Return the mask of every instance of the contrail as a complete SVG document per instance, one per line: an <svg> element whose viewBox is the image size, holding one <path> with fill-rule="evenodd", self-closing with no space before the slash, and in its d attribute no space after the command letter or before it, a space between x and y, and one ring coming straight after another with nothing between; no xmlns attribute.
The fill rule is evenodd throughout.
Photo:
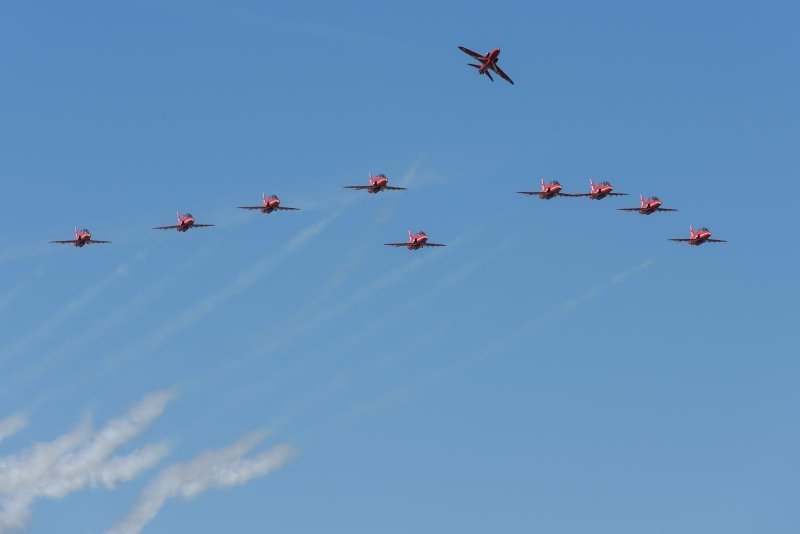
<svg viewBox="0 0 800 534"><path fill-rule="evenodd" d="M125 416L110 421L97 432L92 432L88 418L72 430L50 442L36 444L19 454L0 458L0 504L0 531L24 528L30 519L32 505L37 498L61 498L88 485L102 484L108 488L113 488L117 483L131 480L163 458L169 452L164 444L150 445L124 456L111 457L117 449L137 436L162 414L171 396L169 391L160 391L148 395L134 405Z"/></svg>
<svg viewBox="0 0 800 534"><path fill-rule="evenodd" d="M81 294L61 309L27 334L10 347L3 351L3 356L0 360L3 363L25 351L48 335L62 323L72 317L85 306L101 294L115 282L128 274L132 265L144 259L145 253L139 252L130 260L117 266L112 272L100 280L80 288Z"/></svg>
<svg viewBox="0 0 800 534"><path fill-rule="evenodd" d="M8 311L10 304L26 290L35 280L39 278L45 273L45 269L41 268L30 275L20 280L3 295L0 299L0 314Z"/></svg>
<svg viewBox="0 0 800 534"><path fill-rule="evenodd" d="M16 434L25 428L28 424L27 418L21 414L14 414L0 421L0 442Z"/></svg>
<svg viewBox="0 0 800 534"><path fill-rule="evenodd" d="M157 514L170 498L181 497L185 499L193 498L211 489L221 489L245 484L255 478L262 477L286 464L293 455L292 449L284 445L279 445L253 456L248 457L244 456L266 438L264 433L256 433L244 437L229 447L204 453L186 463L172 465L164 468L142 492L135 506L122 521L108 531L108 534L134 534L140 532Z"/></svg>

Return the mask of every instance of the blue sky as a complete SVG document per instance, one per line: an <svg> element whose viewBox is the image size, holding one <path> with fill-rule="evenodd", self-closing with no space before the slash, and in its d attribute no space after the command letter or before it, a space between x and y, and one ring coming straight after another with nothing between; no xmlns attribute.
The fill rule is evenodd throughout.
<svg viewBox="0 0 800 534"><path fill-rule="evenodd" d="M0 418L24 413L30 426L0 443L4 458L70 432L89 411L97 429L153 391L170 391L161 414L116 451L124 455L162 441L170 450L158 463L110 491L89 485L62 498L35 500L26 532L103 532L120 523L163 470L267 430L254 455L286 444L294 453L284 466L239 486L170 500L144 530L151 533L184 531L401 532L793 532L797 526L798 364L795 341L798 259L790 199L798 165L798 7L790 3L630 2L288 3L174 1L5 3L0 10L2 219L0 254ZM628 198L538 200L513 193L537 187L541 177L560 179L566 191L585 191L590 177L610 180ZM478 78L457 45L481 51L502 47L501 65L517 85ZM410 190L373 196L340 188L365 181L379 171ZM381 245L405 238L408 229L422 230L449 247L410 252ZM693 248L665 241L687 235L689 225L708 226L728 244ZM177 209L218 227L181 234L149 230L172 222ZM638 204L638 194L655 195L680 212L641 216L614 210ZM263 215L234 209L258 201L263 191L302 211ZM114 244L76 249L46 243L70 237L75 224Z"/></svg>

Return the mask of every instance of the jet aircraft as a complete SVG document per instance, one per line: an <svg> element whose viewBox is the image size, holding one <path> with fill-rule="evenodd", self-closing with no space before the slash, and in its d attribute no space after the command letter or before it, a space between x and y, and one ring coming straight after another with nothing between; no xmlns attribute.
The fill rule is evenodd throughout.
<svg viewBox="0 0 800 534"><path fill-rule="evenodd" d="M655 212L674 212L678 209L664 208L661 207L662 203L659 197L653 196L646 199L640 194L640 200L641 206L638 208L616 208L621 211L637 211L642 215L649 215Z"/></svg>
<svg viewBox="0 0 800 534"><path fill-rule="evenodd" d="M85 228L79 231L76 226L74 230L75 234L75 239L69 240L62 240L50 241L50 243L61 244L72 244L76 247L82 247L88 244L104 244L111 243L110 241L96 240L92 239L90 231Z"/></svg>
<svg viewBox="0 0 800 534"><path fill-rule="evenodd" d="M702 227L695 231L691 225L690 227L690 238L669 238L669 240L677 242L685 242L693 246L699 246L706 242L715 243L723 243L728 241L710 238L713 233L706 227Z"/></svg>
<svg viewBox="0 0 800 534"><path fill-rule="evenodd" d="M384 190L408 190L404 187L388 186L388 178L382 173L373 177L369 172L369 185L355 185L343 186L344 188L357 189L366 189L370 194L374 194Z"/></svg>
<svg viewBox="0 0 800 534"><path fill-rule="evenodd" d="M590 178L590 192L581 194L566 194L566 196L579 197L588 197L593 200L599 200L604 198L607 196L627 196L627 193L613 193L613 186L607 181L603 181L596 185Z"/></svg>
<svg viewBox="0 0 800 534"><path fill-rule="evenodd" d="M556 180L546 183L542 177L541 184L541 191L520 191L516 193L527 195L537 195L542 199L548 200L558 196L568 197L573 195L561 193L562 187L560 183Z"/></svg>
<svg viewBox="0 0 800 534"><path fill-rule="evenodd" d="M492 71L499 75L499 76L513 85L514 83L511 79L505 72L501 70L497 63L500 52L500 48L496 48L490 52L484 55L475 52L462 46L457 47L463 52L480 62L480 64L469 63L468 65L478 69L479 76L484 74L492 81L494 81L491 73Z"/></svg>
<svg viewBox="0 0 800 534"><path fill-rule="evenodd" d="M295 211L300 209L298 208L280 206L280 200L278 196L273 194L269 196L262 192L262 206L239 206L238 209L255 210L261 210L261 212L267 214L277 210L288 210Z"/></svg>
<svg viewBox="0 0 800 534"><path fill-rule="evenodd" d="M185 232L192 228L199 228L216 226L212 224L196 224L193 216L189 213L181 215L179 211L177 213L177 218L178 224L176 225L154 227L153 229L160 229L164 230L175 229L180 232Z"/></svg>
<svg viewBox="0 0 800 534"><path fill-rule="evenodd" d="M417 250L424 247L441 247L447 245L435 243L429 243L427 234L423 231L419 231L414 234L410 229L408 233L410 241L402 243L387 243L386 246L401 247L405 247L409 250Z"/></svg>

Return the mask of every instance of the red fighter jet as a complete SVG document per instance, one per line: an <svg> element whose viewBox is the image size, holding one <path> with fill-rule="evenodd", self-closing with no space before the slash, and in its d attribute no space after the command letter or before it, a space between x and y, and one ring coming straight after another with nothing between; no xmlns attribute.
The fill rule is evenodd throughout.
<svg viewBox="0 0 800 534"><path fill-rule="evenodd" d="M298 208L280 206L280 200L278 196L273 194L269 196L262 192L262 206L239 206L238 209L257 210L261 210L261 212L267 214L277 210L295 211L300 209Z"/></svg>
<svg viewBox="0 0 800 534"><path fill-rule="evenodd" d="M527 195L537 195L542 199L548 200L557 196L568 197L573 195L561 193L562 187L560 183L556 180L546 183L542 177L541 184L541 191L521 191L516 193Z"/></svg>
<svg viewBox="0 0 800 534"><path fill-rule="evenodd" d="M565 196L580 197L588 197L593 200L599 200L604 198L607 196L627 196L627 193L613 193L613 186L607 181L603 181L596 185L590 178L590 192L582 194L568 194Z"/></svg>
<svg viewBox="0 0 800 534"><path fill-rule="evenodd" d="M500 53L500 49L496 48L490 52L484 55L479 54L462 46L458 46L459 49L468 55L478 60L480 64L469 63L469 65L477 69L480 76L484 74L492 81L494 81L491 74L492 71L499 75L499 76L513 85L514 83L509 76L504 73L497 64L498 58Z"/></svg>
<svg viewBox="0 0 800 534"><path fill-rule="evenodd" d="M374 194L384 190L407 190L407 188L402 187L388 186L388 179L383 173L373 177L369 172L369 185L357 185L343 186L344 188L357 189L366 189L370 194Z"/></svg>
<svg viewBox="0 0 800 534"><path fill-rule="evenodd" d="M637 211L642 215L648 215L658 211L659 212L674 212L678 209L664 208L661 207L662 202L658 197L654 196L646 199L641 194L640 197L641 207L637 208L617 208L621 211Z"/></svg>
<svg viewBox="0 0 800 534"><path fill-rule="evenodd" d="M677 242L685 242L693 246L699 246L706 242L715 243L723 243L728 241L710 238L712 234L708 228L702 227L695 231L691 225L690 227L690 238L669 238L669 240Z"/></svg>
<svg viewBox="0 0 800 534"><path fill-rule="evenodd" d="M90 231L87 229L78 230L76 226L74 230L75 234L75 239L71 240L64 240L50 241L50 243L63 244L72 244L76 247L82 247L88 244L104 244L111 243L110 241L96 240L92 240Z"/></svg>
<svg viewBox="0 0 800 534"><path fill-rule="evenodd" d="M193 216L189 212L182 216L179 211L177 212L178 224L176 225L155 227L152 229L160 229L164 230L175 229L179 232L185 232L192 228L200 228L216 226L212 224L196 224Z"/></svg>
<svg viewBox="0 0 800 534"><path fill-rule="evenodd" d="M434 243L429 243L427 234L423 231L414 233L409 229L409 241L402 243L387 243L386 246L401 247L405 247L409 250L417 250L424 247L442 247L447 245Z"/></svg>

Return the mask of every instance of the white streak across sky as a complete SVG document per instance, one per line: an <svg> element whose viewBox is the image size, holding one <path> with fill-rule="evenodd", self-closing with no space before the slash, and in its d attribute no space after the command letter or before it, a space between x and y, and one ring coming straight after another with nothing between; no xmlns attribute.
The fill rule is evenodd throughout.
<svg viewBox="0 0 800 534"><path fill-rule="evenodd" d="M142 492L137 503L124 519L109 530L107 534L134 534L139 532L152 520L169 499L180 497L187 499L195 497L210 489L222 489L244 484L255 478L262 477L286 464L292 458L292 451L288 446L279 445L252 456L245 456L267 436L262 432L245 436L229 447L204 453L185 463L172 465L164 468Z"/></svg>

